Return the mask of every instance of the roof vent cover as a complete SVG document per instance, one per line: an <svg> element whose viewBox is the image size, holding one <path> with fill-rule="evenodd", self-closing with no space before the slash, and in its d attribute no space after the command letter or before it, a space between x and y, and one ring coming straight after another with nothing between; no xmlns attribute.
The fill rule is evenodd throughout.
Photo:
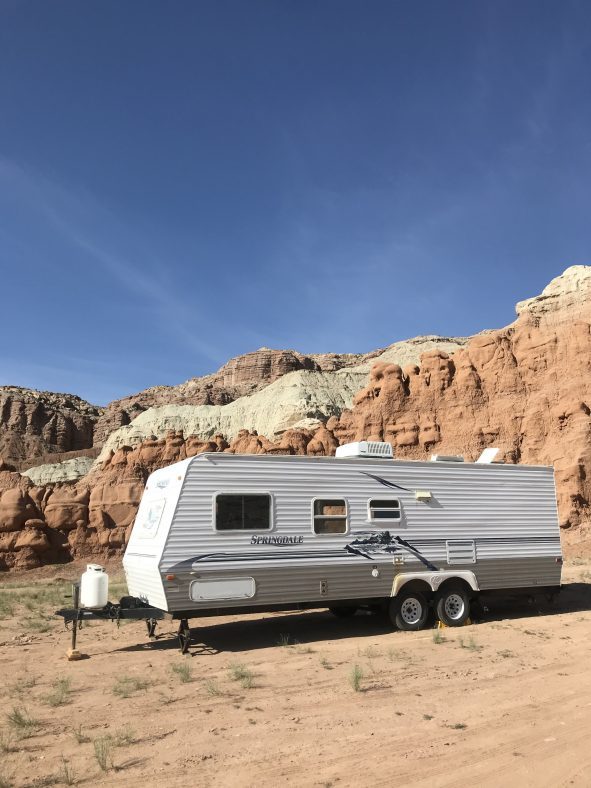
<svg viewBox="0 0 591 788"><path fill-rule="evenodd" d="M363 457L372 458L394 458L392 446L389 442L367 441L359 441L345 444L336 448L335 456L338 458Z"/></svg>

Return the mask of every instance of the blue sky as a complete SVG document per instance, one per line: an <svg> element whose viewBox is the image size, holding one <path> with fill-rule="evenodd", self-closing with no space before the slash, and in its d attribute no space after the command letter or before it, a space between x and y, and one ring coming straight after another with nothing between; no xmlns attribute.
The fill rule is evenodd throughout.
<svg viewBox="0 0 591 788"><path fill-rule="evenodd" d="M155 384L173 384L216 369L232 356L265 346L312 352L363 352L418 334L464 335L512 322L515 301L536 294L568 265L591 263L591 38L590 2L420 2L321 0L158 1L144 0L0 0L0 383L76 393L99 404Z"/></svg>

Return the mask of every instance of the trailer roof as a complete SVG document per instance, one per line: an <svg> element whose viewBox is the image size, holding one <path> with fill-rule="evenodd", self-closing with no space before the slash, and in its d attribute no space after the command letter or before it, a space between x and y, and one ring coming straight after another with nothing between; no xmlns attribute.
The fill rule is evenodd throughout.
<svg viewBox="0 0 591 788"><path fill-rule="evenodd" d="M348 457L338 458L334 456L320 456L277 454L234 454L223 452L204 452L187 459L191 462L201 459L211 460L223 458L231 461L232 458L257 462L268 460L275 461L333 463L347 465L352 463L363 465L372 463L402 465L410 464L431 467L452 467L456 469L468 467L508 469L513 468L549 469L554 470L552 465L538 465L503 463L481 463L464 461L460 462L454 462L392 458L372 457Z"/></svg>

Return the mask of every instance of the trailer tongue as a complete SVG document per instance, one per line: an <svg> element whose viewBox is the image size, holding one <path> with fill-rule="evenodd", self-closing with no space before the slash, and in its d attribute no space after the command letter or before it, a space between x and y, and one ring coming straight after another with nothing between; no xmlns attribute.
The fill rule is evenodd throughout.
<svg viewBox="0 0 591 788"><path fill-rule="evenodd" d="M73 608L63 608L56 611L55 615L63 618L66 627L71 623L71 646L67 653L68 659L73 660L79 659L81 655L77 648L77 634L84 621L95 620L105 620L119 622L123 619L130 620L145 620L149 638L155 637L157 621L169 616L166 612L150 605L138 598L124 595L117 604L107 601L108 587L108 577L101 566L89 564L80 581L72 584L72 592ZM182 653L185 653L189 645L188 628L179 628L179 639ZM105 603L98 607L99 602Z"/></svg>

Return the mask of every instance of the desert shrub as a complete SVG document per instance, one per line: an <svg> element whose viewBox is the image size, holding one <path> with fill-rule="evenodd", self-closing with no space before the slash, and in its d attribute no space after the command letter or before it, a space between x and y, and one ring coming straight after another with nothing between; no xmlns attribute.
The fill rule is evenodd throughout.
<svg viewBox="0 0 591 788"><path fill-rule="evenodd" d="M150 680L135 677L125 676L118 677L112 690L114 694L122 698L128 698L137 692L147 689L151 684Z"/></svg>
<svg viewBox="0 0 591 788"><path fill-rule="evenodd" d="M171 669L174 674L177 675L181 683L189 683L193 681L192 670L191 665L187 662L183 662L179 663L176 663L171 666Z"/></svg>
<svg viewBox="0 0 591 788"><path fill-rule="evenodd" d="M113 742L110 736L95 739L93 743L95 758L101 771L105 772L113 766L112 755Z"/></svg>
<svg viewBox="0 0 591 788"><path fill-rule="evenodd" d="M72 767L68 763L62 755L62 762L58 774L58 778L59 782L68 785L74 785L76 781Z"/></svg>
<svg viewBox="0 0 591 788"><path fill-rule="evenodd" d="M254 675L251 670L244 665L237 663L232 663L229 668L230 676L234 681L238 681L244 689L248 689L252 687L254 682Z"/></svg>
<svg viewBox="0 0 591 788"><path fill-rule="evenodd" d="M130 746L136 742L135 732L128 726L125 727L114 732L112 736L112 742L115 747L119 747Z"/></svg>
<svg viewBox="0 0 591 788"><path fill-rule="evenodd" d="M71 680L67 677L62 677L55 680L52 685L52 692L44 696L43 700L50 706L53 707L61 706L71 702Z"/></svg>
<svg viewBox="0 0 591 788"><path fill-rule="evenodd" d="M72 730L73 735L77 743L81 744L90 742L90 737L83 733L81 724L76 728Z"/></svg>
<svg viewBox="0 0 591 788"><path fill-rule="evenodd" d="M363 677L363 671L359 665L355 664L352 668L349 677L349 681L354 691L357 692L361 691L361 684Z"/></svg>
<svg viewBox="0 0 591 788"><path fill-rule="evenodd" d="M205 689L208 695L215 696L219 696L223 694L217 683L212 679L207 679L204 684Z"/></svg>
<svg viewBox="0 0 591 788"><path fill-rule="evenodd" d="M482 646L478 645L473 636L470 636L466 642L463 637L459 637L458 642L461 648L466 649L472 651L478 651L482 649Z"/></svg>
<svg viewBox="0 0 591 788"><path fill-rule="evenodd" d="M12 711L6 717L11 728L23 738L29 738L40 726L40 722L37 720L31 717L26 709L17 707L13 707Z"/></svg>

